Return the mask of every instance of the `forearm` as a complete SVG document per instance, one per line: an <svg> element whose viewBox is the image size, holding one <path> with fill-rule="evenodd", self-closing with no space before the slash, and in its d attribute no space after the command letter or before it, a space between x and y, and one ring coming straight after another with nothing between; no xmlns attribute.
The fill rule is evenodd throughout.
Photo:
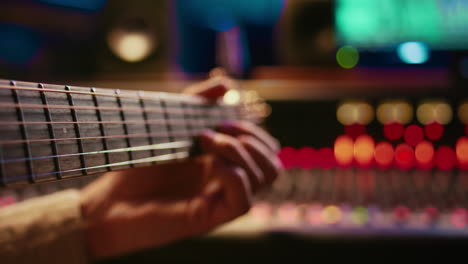
<svg viewBox="0 0 468 264"><path fill-rule="evenodd" d="M33 263L37 264L46 263L72 263L81 264L89 262L84 243L82 228L82 221L79 200L80 195L78 191L74 190L69 190L50 195L29 200L0 210L0 263L4 264L13 263Z"/></svg>

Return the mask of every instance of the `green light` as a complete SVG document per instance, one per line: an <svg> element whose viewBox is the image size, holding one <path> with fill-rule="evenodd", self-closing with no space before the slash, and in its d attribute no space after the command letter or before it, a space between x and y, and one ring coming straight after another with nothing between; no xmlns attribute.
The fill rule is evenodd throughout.
<svg viewBox="0 0 468 264"><path fill-rule="evenodd" d="M359 207L354 208L354 209L351 214L351 219L354 224L359 225L363 225L367 223L369 218L368 210L364 207L359 206Z"/></svg>
<svg viewBox="0 0 468 264"><path fill-rule="evenodd" d="M339 49L338 50L336 54L336 59L339 65L344 68L349 69L354 67L358 64L359 58L359 52L354 48L350 46L344 46Z"/></svg>

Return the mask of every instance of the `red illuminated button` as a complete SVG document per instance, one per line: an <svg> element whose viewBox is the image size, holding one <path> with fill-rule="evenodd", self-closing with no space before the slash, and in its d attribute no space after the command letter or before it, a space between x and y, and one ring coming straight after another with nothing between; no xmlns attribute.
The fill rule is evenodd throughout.
<svg viewBox="0 0 468 264"><path fill-rule="evenodd" d="M296 167L297 165L297 151L295 148L289 147L284 147L279 151L278 156L282 163L284 168L286 169L290 169Z"/></svg>
<svg viewBox="0 0 468 264"><path fill-rule="evenodd" d="M373 164L374 160L375 144L373 138L367 135L360 135L356 140L354 144L354 157L358 165L362 168L367 168L371 166Z"/></svg>
<svg viewBox="0 0 468 264"><path fill-rule="evenodd" d="M459 139L458 140L456 144L456 155L458 164L460 169L467 170L468 168L468 139L467 137L463 137Z"/></svg>
<svg viewBox="0 0 468 264"><path fill-rule="evenodd" d="M467 225L468 213L466 209L462 208L456 208L452 213L450 217L451 219L452 225L458 228L463 228Z"/></svg>
<svg viewBox="0 0 468 264"><path fill-rule="evenodd" d="M324 169L328 169L333 168L336 164L334 153L333 149L331 148L324 147L324 148L319 149L318 154L318 159L317 159L319 167L323 168Z"/></svg>
<svg viewBox="0 0 468 264"><path fill-rule="evenodd" d="M410 210L408 207L402 206L397 206L396 208L395 206L393 213L395 220L399 222L403 222L408 220L411 214Z"/></svg>
<svg viewBox="0 0 468 264"><path fill-rule="evenodd" d="M310 147L303 147L298 151L297 156L297 165L301 168L305 169L309 169L314 168L317 164L317 151Z"/></svg>
<svg viewBox="0 0 468 264"><path fill-rule="evenodd" d="M456 156L454 150L447 146L442 146L437 149L437 150L435 154L435 164L438 169L447 171L453 169L456 164Z"/></svg>
<svg viewBox="0 0 468 264"><path fill-rule="evenodd" d="M335 158L338 165L342 167L347 167L351 165L353 161L354 145L353 141L351 137L347 135L343 135L338 137L335 141L334 148L334 158Z"/></svg>
<svg viewBox="0 0 468 264"><path fill-rule="evenodd" d="M431 223L437 220L439 216L439 211L437 208L433 207L428 207L424 209L423 216L423 221L425 221L427 223Z"/></svg>
<svg viewBox="0 0 468 264"><path fill-rule="evenodd" d="M319 225L323 223L322 216L322 206L320 205L312 205L308 207L306 213L306 220L312 225Z"/></svg>
<svg viewBox="0 0 468 264"><path fill-rule="evenodd" d="M398 168L405 170L411 169L413 167L414 163L414 152L412 147L404 143L397 145L395 152L395 161Z"/></svg>
<svg viewBox="0 0 468 264"><path fill-rule="evenodd" d="M424 140L424 134L423 129L419 126L415 125L411 125L407 127L404 132L404 139L408 144L412 146L416 146L419 143Z"/></svg>
<svg viewBox="0 0 468 264"><path fill-rule="evenodd" d="M393 122L394 123L385 124L383 128L383 131L384 135L388 140L395 141L399 139L403 136L404 130L404 125L399 123Z"/></svg>
<svg viewBox="0 0 468 264"><path fill-rule="evenodd" d="M375 160L378 166L382 168L388 168L392 165L394 158L394 151L393 147L390 143L386 142L381 142L376 145L374 155Z"/></svg>
<svg viewBox="0 0 468 264"><path fill-rule="evenodd" d="M345 133L353 138L356 138L361 135L366 133L366 128L365 126L361 124L355 123L356 124L346 125L345 128Z"/></svg>
<svg viewBox="0 0 468 264"><path fill-rule="evenodd" d="M415 156L418 167L418 168L426 170L433 168L434 150L433 144L427 141L423 141L418 144L417 145L415 149Z"/></svg>
<svg viewBox="0 0 468 264"><path fill-rule="evenodd" d="M424 128L424 129L426 137L430 140L433 141L439 140L442 136L444 132L444 126L441 124L437 122L433 122L429 124L426 124Z"/></svg>

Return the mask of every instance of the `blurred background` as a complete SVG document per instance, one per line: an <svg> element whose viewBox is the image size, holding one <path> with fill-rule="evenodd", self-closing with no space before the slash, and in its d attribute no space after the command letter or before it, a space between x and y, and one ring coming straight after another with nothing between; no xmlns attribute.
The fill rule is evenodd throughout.
<svg viewBox="0 0 468 264"><path fill-rule="evenodd" d="M184 242L180 245L115 261L131 261L169 260L176 254L185 261L204 262L209 254L209 260L233 263L251 258L262 260L286 260L319 250L319 259L344 259L348 256L359 257L362 250L390 257L389 253L397 249L418 259L430 248L445 250L465 249L468 230L468 100L468 0L156 0L0 0L0 78L101 87L179 92L188 84L206 78L211 68L222 67L238 81L243 89L251 91L250 96L267 103L264 127L282 142L283 149L280 155L292 180L280 182L271 196L262 196L246 222L240 222L231 229L230 235L275 226L305 229L314 238L307 242L282 232L279 239L254 240L212 240ZM323 230L341 238L337 239L322 238ZM437 239L427 241L425 236L438 233ZM351 236L341 240L346 231L361 238ZM423 235L409 240L407 233ZM351 179L352 185L340 182L347 177ZM192 259L199 251L207 254ZM232 254L232 247L244 254ZM333 255L334 250L348 254ZM222 248L215 254L209 249Z"/></svg>

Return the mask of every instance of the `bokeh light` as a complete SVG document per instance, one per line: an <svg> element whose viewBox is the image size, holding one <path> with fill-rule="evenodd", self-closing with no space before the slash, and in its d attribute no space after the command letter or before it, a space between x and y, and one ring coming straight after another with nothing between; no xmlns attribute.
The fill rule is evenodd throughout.
<svg viewBox="0 0 468 264"><path fill-rule="evenodd" d="M230 105L238 105L241 100L241 95L239 91L235 89L230 89L230 90L226 92L223 98L223 102Z"/></svg>
<svg viewBox="0 0 468 264"><path fill-rule="evenodd" d="M384 135L388 140L395 141L399 139L403 136L404 132L405 129L403 124L402 124L394 122L386 124L383 127L383 133Z"/></svg>
<svg viewBox="0 0 468 264"><path fill-rule="evenodd" d="M467 209L463 208L457 208L455 209L454 209L450 216L450 219L453 226L457 228L465 228L468 222L468 213Z"/></svg>
<svg viewBox="0 0 468 264"><path fill-rule="evenodd" d="M450 170L454 168L456 164L456 155L454 150L448 146L441 146L436 150L435 157L435 164L438 169L446 171Z"/></svg>
<svg viewBox="0 0 468 264"><path fill-rule="evenodd" d="M459 166L463 169L468 169L468 137L462 137L457 140L456 147L456 155Z"/></svg>
<svg viewBox="0 0 468 264"><path fill-rule="evenodd" d="M337 119L341 124L346 125L360 124L365 125L369 124L373 120L374 116L374 111L371 105L365 102L354 102L350 101L348 102L344 102L339 105L337 109L336 116L337 114Z"/></svg>
<svg viewBox="0 0 468 264"><path fill-rule="evenodd" d="M304 147L300 149L299 150L297 154L297 163L300 168L305 169L309 169L314 168L317 164L317 151L314 149L310 147Z"/></svg>
<svg viewBox="0 0 468 264"><path fill-rule="evenodd" d="M276 214L277 213L278 220L283 224L290 225L298 224L298 221L299 223L301 217L299 208L293 203L285 203L278 207Z"/></svg>
<svg viewBox="0 0 468 264"><path fill-rule="evenodd" d="M405 42L400 44L397 49L397 53L399 57L404 63L409 64L421 64L426 62L429 58L429 49L425 43L412 41L413 42Z"/></svg>
<svg viewBox="0 0 468 264"><path fill-rule="evenodd" d="M306 213L305 217L308 223L312 225L321 225L323 221L322 220L322 206L318 204L313 204L309 206L308 206L306 210Z"/></svg>
<svg viewBox="0 0 468 264"><path fill-rule="evenodd" d="M393 164L394 156L394 151L393 147L390 143L386 142L379 142L375 147L374 157L376 162L379 167L384 168L388 168Z"/></svg>
<svg viewBox="0 0 468 264"><path fill-rule="evenodd" d="M341 221L343 214L340 208L334 205L329 205L331 206L326 206L323 210L321 216L322 220L327 224L335 224Z"/></svg>
<svg viewBox="0 0 468 264"><path fill-rule="evenodd" d="M273 214L273 210L270 204L265 202L256 202L249 211L249 215L253 217L254 220L260 223L265 223L271 220Z"/></svg>
<svg viewBox="0 0 468 264"><path fill-rule="evenodd" d="M297 160L298 152L295 148L291 147L284 147L279 151L278 156L278 157L281 161L285 169L291 169L296 167L297 165Z"/></svg>
<svg viewBox="0 0 468 264"><path fill-rule="evenodd" d="M468 124L468 102L461 103L458 109L458 114L460 121L464 124Z"/></svg>
<svg viewBox="0 0 468 264"><path fill-rule="evenodd" d="M368 135L362 135L358 137L357 138L354 143L354 157L357 163L360 167L365 168L370 167L373 163L374 159L374 155L375 145L373 138Z"/></svg>
<svg viewBox="0 0 468 264"><path fill-rule="evenodd" d="M108 39L108 44L113 53L121 59L127 62L137 62L141 61L149 56L154 50L157 46L156 36L150 32L140 31L128 31L124 29L117 28L109 34Z"/></svg>
<svg viewBox="0 0 468 264"><path fill-rule="evenodd" d="M344 128L345 134L350 136L354 139L361 135L366 133L366 127L365 125L354 123L356 124L346 125Z"/></svg>
<svg viewBox="0 0 468 264"><path fill-rule="evenodd" d="M368 210L364 207L361 206L355 207L351 213L351 222L357 225L365 225L369 220L369 214Z"/></svg>
<svg viewBox="0 0 468 264"><path fill-rule="evenodd" d="M334 150L331 148L326 147L319 149L317 155L317 160L319 167L321 167L323 169L329 169L333 168L336 164L335 156L334 155Z"/></svg>
<svg viewBox="0 0 468 264"><path fill-rule="evenodd" d="M419 143L424 140L424 134L423 130L420 126L416 125L411 125L407 127L404 132L404 138L405 142L412 146L416 146Z"/></svg>
<svg viewBox="0 0 468 264"><path fill-rule="evenodd" d="M418 167L418 168L423 169L425 170L430 169L433 167L434 154L434 149L433 144L427 141L423 141L419 143L418 143L415 148L415 157Z"/></svg>
<svg viewBox="0 0 468 264"><path fill-rule="evenodd" d="M407 221L411 214L411 212L409 208L405 206L396 206L393 211L393 215L396 221L401 222Z"/></svg>
<svg viewBox="0 0 468 264"><path fill-rule="evenodd" d="M418 106L416 114L417 114L417 118L420 123L424 125L435 122L445 125L451 122L453 114L451 106L447 103L434 101L435 102L429 102L423 103Z"/></svg>
<svg viewBox="0 0 468 264"><path fill-rule="evenodd" d="M358 64L359 60L359 54L358 50L351 46L344 46L340 48L339 48L336 54L336 58L337 62L342 68L349 69L354 67Z"/></svg>
<svg viewBox="0 0 468 264"><path fill-rule="evenodd" d="M424 131L427 138L432 141L436 141L440 139L443 135L444 131L444 126L441 124L437 122L431 122L433 123L426 124L424 127Z"/></svg>
<svg viewBox="0 0 468 264"><path fill-rule="evenodd" d="M395 150L395 160L396 164L399 168L403 170L407 170L412 168L414 164L414 153L413 149L410 145L403 143L402 143L398 145L397 146Z"/></svg>
<svg viewBox="0 0 468 264"><path fill-rule="evenodd" d="M397 101L388 101L381 104L377 107L377 118L381 124L397 123L402 124L406 124L410 122L413 118L413 109L411 105L404 101L395 100Z"/></svg>
<svg viewBox="0 0 468 264"><path fill-rule="evenodd" d="M342 167L347 167L351 165L353 161L354 151L353 140L350 136L346 135L343 135L338 137L335 141L334 148L334 154L337 164Z"/></svg>
<svg viewBox="0 0 468 264"><path fill-rule="evenodd" d="M434 207L427 207L424 209L423 216L423 222L430 224L437 220L438 219L440 214L438 209Z"/></svg>

